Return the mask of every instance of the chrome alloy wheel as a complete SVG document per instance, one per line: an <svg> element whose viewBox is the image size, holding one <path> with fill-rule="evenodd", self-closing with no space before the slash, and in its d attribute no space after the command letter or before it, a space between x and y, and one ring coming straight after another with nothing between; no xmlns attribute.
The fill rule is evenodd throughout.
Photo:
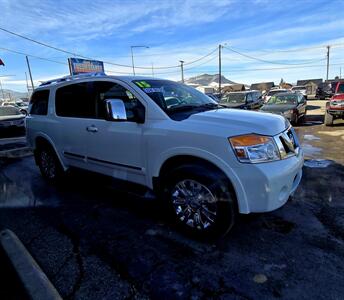
<svg viewBox="0 0 344 300"><path fill-rule="evenodd" d="M42 169L47 178L52 179L56 176L56 166L54 158L51 154L46 151L43 150L40 155L40 160Z"/></svg>
<svg viewBox="0 0 344 300"><path fill-rule="evenodd" d="M177 217L188 226L202 230L207 228L215 223L217 210L216 199L210 190L204 185L197 181L188 179L177 182L172 191L172 203Z"/></svg>

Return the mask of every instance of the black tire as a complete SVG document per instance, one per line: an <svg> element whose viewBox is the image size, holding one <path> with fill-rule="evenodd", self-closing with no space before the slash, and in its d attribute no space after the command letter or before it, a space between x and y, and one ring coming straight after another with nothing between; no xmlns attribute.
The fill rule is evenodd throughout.
<svg viewBox="0 0 344 300"><path fill-rule="evenodd" d="M196 237L203 238L215 238L223 236L234 226L237 209L237 204L231 184L227 178L218 170L206 166L188 165L182 165L170 171L163 179L162 197L167 205L170 213L174 220L182 230ZM175 194L177 185L182 182L186 185L198 183L202 186L202 190L196 190L193 185L192 195L190 195L191 202L202 202L202 210L199 204L193 205L186 205L178 206ZM182 207L189 207L188 212L193 211L193 217L183 219L183 213L188 210L186 209L178 215L177 210ZM213 195L213 201L204 200L210 197L199 197L204 193L209 193L204 196ZM210 213L210 211L215 212L215 215ZM204 211L204 206L208 209ZM199 215L199 219L194 216ZM207 219L207 215L212 218ZM213 223L209 222L213 218ZM197 227L197 218L199 222ZM190 223L192 218L192 225ZM184 201L190 201L189 199Z"/></svg>
<svg viewBox="0 0 344 300"><path fill-rule="evenodd" d="M333 116L326 111L325 114L325 119L324 117L325 125L328 126L332 126L333 124Z"/></svg>
<svg viewBox="0 0 344 300"><path fill-rule="evenodd" d="M293 113L290 120L290 123L295 126L299 124L299 119L297 114Z"/></svg>
<svg viewBox="0 0 344 300"><path fill-rule="evenodd" d="M41 173L43 177L47 180L52 183L56 183L60 181L63 177L64 173L64 171L58 158L55 152L51 146L45 145L43 146L39 146L37 150L35 152L35 158L38 165Z"/></svg>

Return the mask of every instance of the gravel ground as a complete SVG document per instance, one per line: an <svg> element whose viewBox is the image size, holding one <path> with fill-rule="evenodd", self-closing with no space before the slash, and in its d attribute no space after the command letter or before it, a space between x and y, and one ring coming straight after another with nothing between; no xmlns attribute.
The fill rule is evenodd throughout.
<svg viewBox="0 0 344 300"><path fill-rule="evenodd" d="M342 154L344 135L341 125L330 128L325 127L317 121L310 121L296 129L306 151L306 161L302 182L295 195L283 208L270 213L241 216L230 234L218 241L197 241L181 233L165 218L158 200L145 198L128 193L126 189L115 187L108 178L92 174L76 172L71 173L63 186L50 186L41 177L32 157L0 159L0 228L8 228L14 231L32 254L64 299L272 299L276 298L289 299L343 299L344 289L344 170Z"/></svg>

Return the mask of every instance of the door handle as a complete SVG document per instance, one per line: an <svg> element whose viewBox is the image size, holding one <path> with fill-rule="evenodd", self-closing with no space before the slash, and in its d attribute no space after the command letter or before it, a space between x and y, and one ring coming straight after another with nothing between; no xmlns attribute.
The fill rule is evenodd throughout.
<svg viewBox="0 0 344 300"><path fill-rule="evenodd" d="M93 133L98 132L98 128L93 125L89 126L87 126L86 129L88 132L95 132Z"/></svg>

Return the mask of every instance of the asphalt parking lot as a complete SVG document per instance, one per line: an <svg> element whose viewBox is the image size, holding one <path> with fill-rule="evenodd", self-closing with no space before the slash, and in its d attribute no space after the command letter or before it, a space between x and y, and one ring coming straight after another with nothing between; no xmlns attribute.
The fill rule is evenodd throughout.
<svg viewBox="0 0 344 300"><path fill-rule="evenodd" d="M306 122L296 128L299 137L306 154L303 179L293 198L282 208L270 213L241 216L230 234L221 240L208 242L194 240L178 232L163 214L158 200L129 193L126 187L114 187L110 179L101 176L76 172L70 173L62 186L49 186L41 177L32 156L20 155L0 158L0 229L9 228L15 232L31 253L64 299L203 299L207 298L224 299L311 299L343 299L344 288L344 122L338 122L333 128L322 125L324 101L309 101L309 112Z"/></svg>

